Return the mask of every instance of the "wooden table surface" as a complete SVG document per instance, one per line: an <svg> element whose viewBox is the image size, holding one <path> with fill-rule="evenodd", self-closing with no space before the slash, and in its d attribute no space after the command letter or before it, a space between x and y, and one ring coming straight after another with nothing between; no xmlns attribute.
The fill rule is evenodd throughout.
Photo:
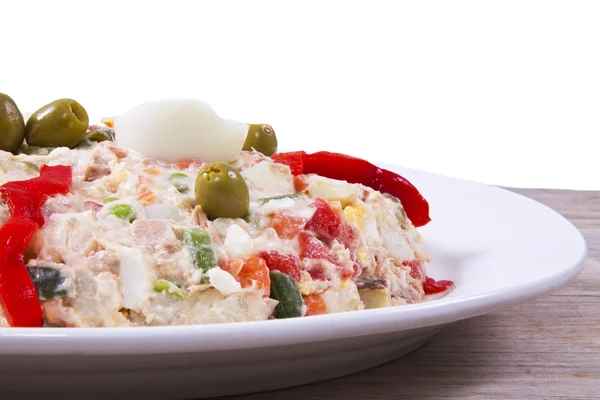
<svg viewBox="0 0 600 400"><path fill-rule="evenodd" d="M239 400L279 399L294 400L344 399L538 399L600 399L600 192L587 192L531 189L512 189L518 192L546 204L562 214L576 225L586 238L589 255L584 269L576 279L553 295L503 311L459 322L447 328L418 350L393 362L361 373L321 383L277 391L227 398Z"/></svg>

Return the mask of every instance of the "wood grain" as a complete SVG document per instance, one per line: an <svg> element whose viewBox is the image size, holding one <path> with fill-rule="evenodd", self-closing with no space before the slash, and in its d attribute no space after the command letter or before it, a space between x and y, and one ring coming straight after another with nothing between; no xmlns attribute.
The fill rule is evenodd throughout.
<svg viewBox="0 0 600 400"><path fill-rule="evenodd" d="M582 272L575 280L553 295L504 311L459 322L445 330L420 349L405 357L383 366L350 376L326 382L295 388L251 395L229 397L238 400L261 400L285 398L289 400L352 399L570 399L600 399L600 192L523 189L511 189L546 204L566 217L580 229L587 241L589 257Z"/></svg>

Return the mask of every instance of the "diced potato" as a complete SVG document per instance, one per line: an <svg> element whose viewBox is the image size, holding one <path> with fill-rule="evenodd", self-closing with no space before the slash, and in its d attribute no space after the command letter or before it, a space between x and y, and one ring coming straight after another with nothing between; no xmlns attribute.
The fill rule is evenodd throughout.
<svg viewBox="0 0 600 400"><path fill-rule="evenodd" d="M364 288L359 290L359 294L362 301L366 309L371 309L389 307L392 305L390 292L388 288L376 289Z"/></svg>
<svg viewBox="0 0 600 400"><path fill-rule="evenodd" d="M344 207L355 202L360 198L361 190L357 185L353 185L345 181L341 181L327 178L316 175L309 175L308 180L309 186L305 189L313 199L319 197L329 201L340 201Z"/></svg>

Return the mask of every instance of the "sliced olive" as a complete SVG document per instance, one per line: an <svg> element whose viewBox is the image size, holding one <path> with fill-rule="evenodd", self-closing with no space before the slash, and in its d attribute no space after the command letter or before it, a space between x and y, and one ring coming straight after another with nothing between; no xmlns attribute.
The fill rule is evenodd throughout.
<svg viewBox="0 0 600 400"><path fill-rule="evenodd" d="M249 206L249 189L244 179L236 169L226 163L220 162L204 165L198 174L195 184L195 194L197 203L201 206L209 219L214 219L222 217L229 218L244 218L248 212Z"/></svg>
<svg viewBox="0 0 600 400"><path fill-rule="evenodd" d="M71 99L60 99L46 105L39 109L30 116L25 127L25 132L27 144L31 146L50 147L65 147L74 148L84 137L88 128L89 120L87 112L81 104Z"/></svg>
<svg viewBox="0 0 600 400"><path fill-rule="evenodd" d="M279 319L288 318L300 317L302 313L303 300L298 288L293 278L285 274L278 271L272 271L269 273L270 277L270 297L278 301L279 302L274 311L274 316Z"/></svg>
<svg viewBox="0 0 600 400"><path fill-rule="evenodd" d="M25 144L17 151L22 154L33 155L43 155L41 156L47 155L52 151L54 150L54 147L47 147L29 146Z"/></svg>
<svg viewBox="0 0 600 400"><path fill-rule="evenodd" d="M86 141L95 142L110 141L114 141L114 130L110 128L103 128L96 130L85 133L84 140Z"/></svg>
<svg viewBox="0 0 600 400"><path fill-rule="evenodd" d="M23 117L16 104L7 94L0 93L0 150L16 153L23 143L25 135L25 126Z"/></svg>
<svg viewBox="0 0 600 400"><path fill-rule="evenodd" d="M274 130L270 125L264 124L250 124L246 139L242 149L246 151L250 151L255 150L260 152L269 157L277 151L277 139Z"/></svg>
<svg viewBox="0 0 600 400"><path fill-rule="evenodd" d="M69 289L66 278L61 273L59 270L50 267L38 266L28 266L27 269L34 285L40 298L47 300L52 298L62 296L67 294Z"/></svg>

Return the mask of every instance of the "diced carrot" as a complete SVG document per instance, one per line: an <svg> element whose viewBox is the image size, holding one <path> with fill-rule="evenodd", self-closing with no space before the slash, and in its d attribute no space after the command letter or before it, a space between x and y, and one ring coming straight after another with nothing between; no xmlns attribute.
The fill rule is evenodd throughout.
<svg viewBox="0 0 600 400"><path fill-rule="evenodd" d="M325 314L326 312L326 304L321 295L317 294L310 294L312 295L303 296L304 302L307 308L306 316Z"/></svg>
<svg viewBox="0 0 600 400"><path fill-rule="evenodd" d="M202 163L202 161L198 160L183 160L185 161L178 162L175 164L177 168L181 169L183 170L188 168L192 165L196 166L200 166Z"/></svg>
<svg viewBox="0 0 600 400"><path fill-rule="evenodd" d="M112 146L107 146L107 147L112 153L116 155L118 159L122 159L126 157L127 157L127 153L122 150Z"/></svg>
<svg viewBox="0 0 600 400"><path fill-rule="evenodd" d="M144 205L149 205L155 202L156 200L156 196L151 190L147 189L144 188L140 194L137 198L137 200L141 202Z"/></svg>
<svg viewBox="0 0 600 400"><path fill-rule="evenodd" d="M101 121L102 123L111 128L114 128L114 118L108 117L106 118L102 118Z"/></svg>
<svg viewBox="0 0 600 400"><path fill-rule="evenodd" d="M297 193L302 192L309 186L308 182L304 176L302 175L298 175L294 176L294 184L295 190Z"/></svg>
<svg viewBox="0 0 600 400"><path fill-rule="evenodd" d="M242 270L244 264L243 260L239 259L231 258L226 259L220 259L219 264L220 268L231 274L233 276L237 278Z"/></svg>
<svg viewBox="0 0 600 400"><path fill-rule="evenodd" d="M158 168L154 167L150 167L143 170L143 173L154 176L156 176L160 175L160 171Z"/></svg>
<svg viewBox="0 0 600 400"><path fill-rule="evenodd" d="M252 256L244 261L243 266L238 276L240 284L244 288L251 287L255 283L257 288L262 289L265 297L270 296L270 282L269 271L266 263L263 258L256 256Z"/></svg>
<svg viewBox="0 0 600 400"><path fill-rule="evenodd" d="M290 239L294 238L296 236L303 230L306 223L304 219L300 217L293 216L282 213L278 213L270 220L270 226L275 229L275 230L281 238Z"/></svg>

